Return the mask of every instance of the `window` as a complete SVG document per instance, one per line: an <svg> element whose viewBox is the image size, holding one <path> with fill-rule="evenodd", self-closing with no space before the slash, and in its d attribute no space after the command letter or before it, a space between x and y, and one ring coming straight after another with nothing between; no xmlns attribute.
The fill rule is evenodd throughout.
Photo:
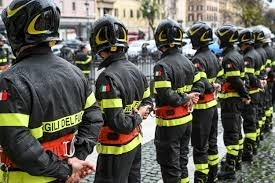
<svg viewBox="0 0 275 183"><path fill-rule="evenodd" d="M126 12L124 8L123 11L123 17L126 17Z"/></svg>
<svg viewBox="0 0 275 183"><path fill-rule="evenodd" d="M74 1L72 4L72 10L75 11L76 9L76 5Z"/></svg>
<svg viewBox="0 0 275 183"><path fill-rule="evenodd" d="M3 2L4 1L0 0L0 6L3 6Z"/></svg>
<svg viewBox="0 0 275 183"><path fill-rule="evenodd" d="M114 16L119 17L119 13L117 8L115 8L114 11Z"/></svg>
<svg viewBox="0 0 275 183"><path fill-rule="evenodd" d="M194 20L193 15L194 14L189 14L188 17L188 21L193 21Z"/></svg>
<svg viewBox="0 0 275 183"><path fill-rule="evenodd" d="M141 11L137 10L137 19L141 18L140 17L140 12Z"/></svg>
<svg viewBox="0 0 275 183"><path fill-rule="evenodd" d="M64 2L62 1L60 1L60 6L59 7L61 12L63 12L64 8Z"/></svg>
<svg viewBox="0 0 275 183"><path fill-rule="evenodd" d="M130 13L130 17L133 18L133 10L131 8Z"/></svg>

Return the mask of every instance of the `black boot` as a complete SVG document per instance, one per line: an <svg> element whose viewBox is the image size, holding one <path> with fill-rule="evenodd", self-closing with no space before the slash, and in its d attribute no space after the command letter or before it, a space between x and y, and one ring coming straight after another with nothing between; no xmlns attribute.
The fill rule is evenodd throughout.
<svg viewBox="0 0 275 183"><path fill-rule="evenodd" d="M209 171L208 176L207 183L217 183L218 179L217 174L218 169L218 165L214 165L214 166L209 165Z"/></svg>
<svg viewBox="0 0 275 183"><path fill-rule="evenodd" d="M236 179L235 170L235 164L237 157L229 154L227 154L226 157L226 161L224 162L222 162L220 172L218 172L218 179L221 180L234 180Z"/></svg>
<svg viewBox="0 0 275 183"><path fill-rule="evenodd" d="M242 158L243 150L239 150L238 155L236 162L235 170L236 168L237 172L238 170L242 170Z"/></svg>
<svg viewBox="0 0 275 183"><path fill-rule="evenodd" d="M250 139L246 138L245 137L244 144L244 145L242 157L242 161L248 162L252 162L253 160L253 152L254 148L253 147L255 146L255 142Z"/></svg>
<svg viewBox="0 0 275 183"><path fill-rule="evenodd" d="M194 182L195 183L206 183L207 178L207 174L205 174L199 171L195 171Z"/></svg>

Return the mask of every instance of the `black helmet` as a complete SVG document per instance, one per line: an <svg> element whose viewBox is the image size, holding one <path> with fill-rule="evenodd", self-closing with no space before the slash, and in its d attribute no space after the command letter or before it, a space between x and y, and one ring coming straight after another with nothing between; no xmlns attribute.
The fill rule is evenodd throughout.
<svg viewBox="0 0 275 183"><path fill-rule="evenodd" d="M182 45L183 34L183 30L177 22L173 20L169 19L164 19L166 20L162 20L158 26L155 32L154 37L156 45L158 48L159 49L165 46L171 47L178 46L176 47L181 47Z"/></svg>
<svg viewBox="0 0 275 183"><path fill-rule="evenodd" d="M254 39L254 43L263 43L265 39L264 31L258 28L254 28L256 29L253 29Z"/></svg>
<svg viewBox="0 0 275 183"><path fill-rule="evenodd" d="M222 26L216 30L215 34L216 34L220 41L220 46L221 48L232 45L238 41L238 31L236 27L232 25L224 25Z"/></svg>
<svg viewBox="0 0 275 183"><path fill-rule="evenodd" d="M126 52L128 48L127 37L127 32L128 32L125 26L118 20L114 17L106 14L101 18L94 22L91 33L90 42L91 47L94 53L98 53L104 50L109 49L109 51L119 51Z"/></svg>
<svg viewBox="0 0 275 183"><path fill-rule="evenodd" d="M244 29L239 32L239 36L238 40L239 44L250 44L254 43L253 33L252 30L251 30L247 28Z"/></svg>
<svg viewBox="0 0 275 183"><path fill-rule="evenodd" d="M55 41L59 40L59 35L58 31L60 18L60 10L56 5L53 0L13 0L8 7L4 9L1 15L6 28L7 34L8 39L11 45L14 55L22 46L29 45L36 45L42 43L42 42Z"/></svg>
<svg viewBox="0 0 275 183"><path fill-rule="evenodd" d="M188 37L191 39L191 42L194 49L196 49L202 46L204 46L210 44L211 41L213 41L213 34L212 30L210 26L203 22L198 22L194 24L193 24L189 30L187 32Z"/></svg>

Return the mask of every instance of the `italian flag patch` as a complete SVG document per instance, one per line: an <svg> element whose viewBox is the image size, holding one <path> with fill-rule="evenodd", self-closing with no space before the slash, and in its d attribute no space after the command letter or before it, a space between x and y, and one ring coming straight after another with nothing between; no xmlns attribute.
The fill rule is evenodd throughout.
<svg viewBox="0 0 275 183"><path fill-rule="evenodd" d="M228 64L227 63L226 68L233 68L233 65L232 64Z"/></svg>
<svg viewBox="0 0 275 183"><path fill-rule="evenodd" d="M155 71L154 76L161 76L162 74L162 72L160 71Z"/></svg>
<svg viewBox="0 0 275 183"><path fill-rule="evenodd" d="M0 93L0 101L7 101L8 97L8 92L7 91L3 91L1 92Z"/></svg>
<svg viewBox="0 0 275 183"><path fill-rule="evenodd" d="M111 88L110 89L110 85L101 85L100 88L100 92L109 92Z"/></svg>

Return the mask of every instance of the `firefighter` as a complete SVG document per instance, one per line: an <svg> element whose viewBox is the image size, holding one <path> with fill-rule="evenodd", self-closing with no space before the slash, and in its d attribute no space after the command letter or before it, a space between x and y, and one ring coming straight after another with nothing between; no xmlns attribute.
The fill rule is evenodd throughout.
<svg viewBox="0 0 275 183"><path fill-rule="evenodd" d="M15 0L6 8L2 12L1 16L7 31L8 38L13 52L16 57L16 63L9 69L0 75L0 143L2 147L0 154L0 161L1 165L0 176L0 180L5 183L29 183L66 182L75 183L92 171L95 171L95 165L88 162L84 161L88 154L93 153L93 148L97 142L99 131L103 123L103 119L96 101L94 94L88 87L88 82L77 67L54 55L49 47L59 40L59 35L58 31L60 18L60 11L56 5L50 0Z"/></svg>
<svg viewBox="0 0 275 183"><path fill-rule="evenodd" d="M83 74L84 74L87 79L90 80L91 67L92 55L91 57L88 53L88 47L87 49L86 45L80 45L80 51L76 52L74 60L75 65L81 69Z"/></svg>
<svg viewBox="0 0 275 183"><path fill-rule="evenodd" d="M2 35L0 35L0 73L4 72L5 71L9 68L9 54L10 56L8 48L5 48L5 37Z"/></svg>
<svg viewBox="0 0 275 183"><path fill-rule="evenodd" d="M240 31L239 38L239 42L238 46L242 52L245 66L245 73L248 78L247 85L251 99L250 104L245 105L242 110L243 124L243 129L245 137L244 140L244 144L242 157L242 161L250 162L253 161L253 153L257 152L257 145L256 141L257 137L258 115L257 116L258 110L258 106L260 98L259 94L261 87L261 83L258 77L260 72L261 66L261 59L259 53L254 49L253 44L254 43L253 36L253 32L249 29L245 29Z"/></svg>
<svg viewBox="0 0 275 183"><path fill-rule="evenodd" d="M231 25L226 25L217 29L216 34L219 39L221 49L223 49L222 56L223 57L222 66L224 70L224 76L225 80L221 87L221 91L219 94L220 103L221 107L221 120L224 131L223 137L224 143L226 147L226 152L225 161L222 161L220 170L218 173L218 179L221 180L231 179L235 179L236 164L238 160L241 136L241 112L242 102L246 104L250 104L250 97L242 79L244 73L244 69L243 56L235 49L234 45L238 40L238 33L237 28Z"/></svg>
<svg viewBox="0 0 275 183"><path fill-rule="evenodd" d="M273 117L273 113L272 96L272 88L274 87L275 75L275 55L274 50L271 46L270 44L271 42L271 31L267 28L262 31L264 31L264 35L265 37L263 41L263 48L265 49L267 56L266 70L267 76L267 84L266 93L267 91L266 98L267 103L266 118L266 123L263 129L264 132L268 132L272 129L273 125L273 120L272 122Z"/></svg>
<svg viewBox="0 0 275 183"><path fill-rule="evenodd" d="M220 89L220 85L216 81L219 72L222 77L222 69L217 58L214 53L211 52L208 46L213 40L213 33L211 27L203 22L197 22L186 32L191 41L193 49L197 50L192 60L193 63L199 72L201 79L205 86L205 92L201 94L198 102L194 105L192 126L191 143L193 147L193 158L195 166L195 172L194 181L195 183L216 182L217 180L217 173L219 160L217 142L217 129L218 119L217 102L215 98L215 91Z"/></svg>
<svg viewBox="0 0 275 183"><path fill-rule="evenodd" d="M156 122L155 139L154 141L156 148L157 161L161 168L162 178L164 183L188 183L189 181L187 166L188 160L188 147L191 136L192 104L197 102L199 98L199 94L204 92L204 85L200 80L200 76L195 67L186 57L181 54L182 41L183 37L183 31L177 22L171 19L166 19L161 21L157 28L154 36L157 48L162 52L161 58L154 67L154 84L156 108Z"/></svg>
<svg viewBox="0 0 275 183"><path fill-rule="evenodd" d="M260 92L260 98L263 100L259 100L258 115L258 121L257 138L258 147L260 143L260 140L263 140L264 136L263 135L263 128L265 124L266 119L267 103L266 105L267 91L266 93L267 87L267 76L266 71L267 55L265 49L261 46L263 46L263 41L265 37L264 36L264 32L260 29L256 27L252 31L254 35L254 47L255 49L259 54L261 58L261 65L259 77L260 75L263 86L262 90Z"/></svg>
<svg viewBox="0 0 275 183"><path fill-rule="evenodd" d="M140 172L141 164L141 124L143 119L147 118L153 104L150 95L150 91L146 77L134 64L127 60L126 53L128 47L127 40L127 30L123 24L113 16L107 14L95 21L90 39L90 43L94 53L98 54L103 60L99 65L99 69L105 68L98 77L96 83L96 99L99 101L104 120L104 125L101 130L99 137L99 143L97 146L98 155L97 164L97 168L95 176L95 183L122 183L126 182L133 183L137 183L141 181L141 176Z"/></svg>

